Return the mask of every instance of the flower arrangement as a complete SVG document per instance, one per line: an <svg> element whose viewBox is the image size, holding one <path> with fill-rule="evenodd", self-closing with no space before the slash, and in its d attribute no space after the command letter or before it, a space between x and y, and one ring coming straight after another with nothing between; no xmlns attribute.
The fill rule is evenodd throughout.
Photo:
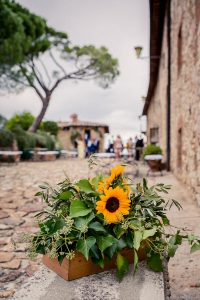
<svg viewBox="0 0 200 300"><path fill-rule="evenodd" d="M172 227L166 213L174 204L178 209L182 208L176 200L168 200L164 199L163 195L167 194L170 187L169 185L159 184L148 187L146 179L135 185L129 179L124 176L124 166L117 165L111 170L109 178L99 174L91 179L83 179L72 184L68 178L59 184L54 188L47 184L40 186L41 190L36 195L41 197L47 203L47 208L36 215L39 227L39 231L31 236L31 241L29 249L29 257L34 258L38 253L46 254L51 258L57 258L60 265L65 257L72 261L77 251L82 253L87 261L89 258L96 264L98 264L103 270L106 259L110 260L114 257L116 258L117 274L120 281L128 270L128 260L122 255L121 250L127 247L133 251L134 259L134 271L137 270L139 249L144 249L148 266L155 271L162 271L162 263L164 256L171 257L175 254L177 247L181 244L183 240L187 240L191 246L191 251L200 250L200 239L193 235ZM169 229L169 225L174 231Z"/></svg>

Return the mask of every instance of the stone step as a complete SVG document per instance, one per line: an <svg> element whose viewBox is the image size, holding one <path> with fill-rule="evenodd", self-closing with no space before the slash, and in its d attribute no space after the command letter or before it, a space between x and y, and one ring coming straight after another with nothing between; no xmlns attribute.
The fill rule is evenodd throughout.
<svg viewBox="0 0 200 300"><path fill-rule="evenodd" d="M132 266L128 274L126 275L120 284L116 279L116 271L114 270L108 271L71 281L65 281L53 272L44 267L43 267L30 278L28 280L15 294L11 299L16 300L165 300L164 291L164 286L163 273L156 273L148 269L147 268L144 262L139 263L139 267L135 275L133 276Z"/></svg>

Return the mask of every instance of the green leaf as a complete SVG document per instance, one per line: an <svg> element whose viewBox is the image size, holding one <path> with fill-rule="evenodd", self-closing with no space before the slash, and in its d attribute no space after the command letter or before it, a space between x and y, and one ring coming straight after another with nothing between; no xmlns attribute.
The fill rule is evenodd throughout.
<svg viewBox="0 0 200 300"><path fill-rule="evenodd" d="M108 235L104 237L104 236L97 237L97 244L102 254L103 254L103 251L107 248L111 246L115 240L115 239L112 235Z"/></svg>
<svg viewBox="0 0 200 300"><path fill-rule="evenodd" d="M96 193L93 188L89 181L90 180L84 179L80 180L77 184L77 185L80 189L82 191L86 193L86 194L95 193Z"/></svg>
<svg viewBox="0 0 200 300"><path fill-rule="evenodd" d="M125 232L124 228L123 230L120 224L118 224L114 226L113 230L115 234L118 239L125 233Z"/></svg>
<svg viewBox="0 0 200 300"><path fill-rule="evenodd" d="M54 226L54 231L56 231L62 229L66 224L64 219L57 219Z"/></svg>
<svg viewBox="0 0 200 300"><path fill-rule="evenodd" d="M60 265L61 265L65 257L65 255L59 255L58 257L58 261Z"/></svg>
<svg viewBox="0 0 200 300"><path fill-rule="evenodd" d="M59 195L59 199L62 200L69 200L72 195L73 194L69 191L65 191L63 192Z"/></svg>
<svg viewBox="0 0 200 300"><path fill-rule="evenodd" d="M87 260L88 260L89 256L89 252L91 248L96 242L96 238L91 236L86 239L80 239L77 243L76 249L84 255Z"/></svg>
<svg viewBox="0 0 200 300"><path fill-rule="evenodd" d="M138 265L138 259L139 261L137 252L134 248L134 259L133 266L134 274L136 272Z"/></svg>
<svg viewBox="0 0 200 300"><path fill-rule="evenodd" d="M178 245L173 244L169 244L168 249L168 257L174 257L175 254L178 247Z"/></svg>
<svg viewBox="0 0 200 300"><path fill-rule="evenodd" d="M120 282L123 279L124 275L128 272L129 268L129 264L127 259L120 254L118 253L116 262L117 264L117 276Z"/></svg>
<svg viewBox="0 0 200 300"><path fill-rule="evenodd" d="M163 216L162 219L164 225L170 225L170 221L169 220L166 216Z"/></svg>
<svg viewBox="0 0 200 300"><path fill-rule="evenodd" d="M131 233L132 232L128 232L128 234L124 237L126 238L124 238L126 243L129 248L133 248L133 237Z"/></svg>
<svg viewBox="0 0 200 300"><path fill-rule="evenodd" d="M195 244L197 243L193 244L191 248L190 253L194 253L196 251L200 250L200 244Z"/></svg>
<svg viewBox="0 0 200 300"><path fill-rule="evenodd" d="M95 264L99 265L103 270L105 263L104 259L105 258L101 257L98 259L97 259L93 257L92 256L92 260Z"/></svg>
<svg viewBox="0 0 200 300"><path fill-rule="evenodd" d="M93 212L84 217L79 217L75 219L75 226L78 228L82 227L84 225L88 225L91 220L95 218L95 216Z"/></svg>
<svg viewBox="0 0 200 300"><path fill-rule="evenodd" d="M100 254L99 256L100 252L96 244L92 246L90 250L90 257L95 257L93 258L99 259L100 258Z"/></svg>
<svg viewBox="0 0 200 300"><path fill-rule="evenodd" d="M162 265L162 261L160 257L160 254L153 252L151 252L151 256L149 258L148 256L147 262L147 266L148 264L149 268L156 272L161 272L163 270Z"/></svg>
<svg viewBox="0 0 200 300"><path fill-rule="evenodd" d="M133 245L134 243L134 247L137 251L139 249L141 241L143 240L143 232L139 231L135 231L134 234L134 241Z"/></svg>
<svg viewBox="0 0 200 300"><path fill-rule="evenodd" d="M94 186L96 190L98 187L99 182L103 180L103 175L101 174L97 174L94 178L92 178L91 182L92 186Z"/></svg>
<svg viewBox="0 0 200 300"><path fill-rule="evenodd" d="M106 231L102 224L100 222L96 221L91 223L90 223L88 227L91 229L92 229L98 232L106 233Z"/></svg>
<svg viewBox="0 0 200 300"><path fill-rule="evenodd" d="M115 241L110 247L105 250L105 253L111 260L114 255L115 254L119 251L126 247L127 245L124 239L122 238L118 240L115 240Z"/></svg>
<svg viewBox="0 0 200 300"><path fill-rule="evenodd" d="M144 191L148 189L147 182L146 178L143 178L143 187Z"/></svg>
<svg viewBox="0 0 200 300"><path fill-rule="evenodd" d="M148 238L149 237L154 236L155 232L156 234L157 228L155 227L151 228L153 229L145 230L143 231L143 235L142 239L144 240Z"/></svg>
<svg viewBox="0 0 200 300"><path fill-rule="evenodd" d="M72 202L70 206L70 215L72 218L76 218L82 216L88 215L92 210L91 208L88 208L84 202L80 200L76 200L72 201Z"/></svg>

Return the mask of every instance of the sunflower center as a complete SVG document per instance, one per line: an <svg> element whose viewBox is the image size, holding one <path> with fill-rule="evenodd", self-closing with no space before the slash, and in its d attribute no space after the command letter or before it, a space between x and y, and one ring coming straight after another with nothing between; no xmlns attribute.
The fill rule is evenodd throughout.
<svg viewBox="0 0 200 300"><path fill-rule="evenodd" d="M112 197L108 199L106 205L106 209L110 212L115 212L119 207L119 200L117 198L113 197Z"/></svg>

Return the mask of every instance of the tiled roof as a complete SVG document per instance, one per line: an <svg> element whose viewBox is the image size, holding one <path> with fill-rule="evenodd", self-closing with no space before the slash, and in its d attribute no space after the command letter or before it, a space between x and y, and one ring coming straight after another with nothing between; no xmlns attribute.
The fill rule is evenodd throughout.
<svg viewBox="0 0 200 300"><path fill-rule="evenodd" d="M81 121L77 120L76 122L59 122L57 123L59 128L74 127L102 127L106 128L106 131L109 132L109 127L108 125L103 123L99 123L87 121Z"/></svg>

